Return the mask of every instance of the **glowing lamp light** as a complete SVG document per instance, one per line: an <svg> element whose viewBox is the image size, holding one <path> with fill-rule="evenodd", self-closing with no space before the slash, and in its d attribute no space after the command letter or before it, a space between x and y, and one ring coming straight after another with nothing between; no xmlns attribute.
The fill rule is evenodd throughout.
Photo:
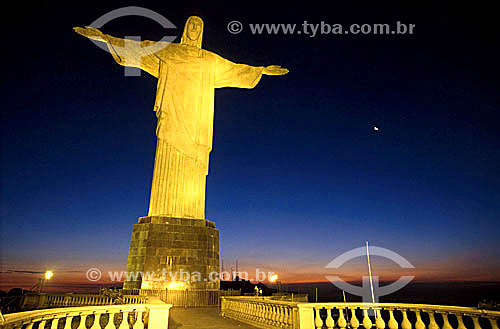
<svg viewBox="0 0 500 329"><path fill-rule="evenodd" d="M270 282L276 282L278 278L278 275L277 274L273 274L269 279Z"/></svg>
<svg viewBox="0 0 500 329"><path fill-rule="evenodd" d="M45 272L45 276L44 276L46 280L50 280L54 274L52 271L49 270Z"/></svg>
<svg viewBox="0 0 500 329"><path fill-rule="evenodd" d="M168 284L168 289L173 290L184 290L185 288L185 283L183 282L177 282L173 281Z"/></svg>

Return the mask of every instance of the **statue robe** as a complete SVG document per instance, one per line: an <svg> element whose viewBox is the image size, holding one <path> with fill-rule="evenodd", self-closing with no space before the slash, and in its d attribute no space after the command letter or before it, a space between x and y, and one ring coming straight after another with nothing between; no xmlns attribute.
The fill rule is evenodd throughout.
<svg viewBox="0 0 500 329"><path fill-rule="evenodd" d="M149 216L157 216L161 215L175 217L204 218L206 176L208 172L209 154L212 148L214 108L214 89L223 87L254 88L258 83L262 75L263 67L256 67L231 62L209 51L182 44L166 44L159 52L144 51L145 47L152 46L152 41L136 41L126 40L127 47L117 47L116 42L108 41L108 46L115 60L122 65L140 68L158 78L157 92L154 109L158 118L156 133L158 137L149 210Z"/></svg>

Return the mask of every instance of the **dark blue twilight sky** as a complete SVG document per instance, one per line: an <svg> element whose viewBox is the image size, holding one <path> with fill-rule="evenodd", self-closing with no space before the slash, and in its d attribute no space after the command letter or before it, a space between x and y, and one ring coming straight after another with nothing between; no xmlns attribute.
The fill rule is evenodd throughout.
<svg viewBox="0 0 500 329"><path fill-rule="evenodd" d="M179 4L164 2L77 3L60 6L44 2L6 14L20 20L4 37L2 82L1 169L1 272L16 270L42 271L49 268L59 273L50 284L53 290L86 285L85 272L89 267L118 271L125 268L132 225L147 212L155 146L155 116L153 110L156 79L143 72L142 77L126 77L111 56L71 30L73 26L84 26L113 9L133 5L149 8L168 18L179 28L166 33L179 36L187 16L200 15L205 21L203 47L233 61L253 65L279 64L291 70L284 77L264 77L255 89L218 89L215 98L214 144L207 181L206 218L215 221L221 233L221 253L228 270L237 258L243 270L277 271L286 282L325 280L325 265L341 253L363 245L364 241L399 253L413 263L416 280L498 280L500 272L500 168L498 33L492 8L438 5L406 5L383 2L331 2L328 8L311 4L275 6L236 3L226 6L191 2ZM403 23L416 25L414 35L251 35L249 23L294 23L300 25L306 20L311 23ZM119 36L140 34L144 39L159 40L166 32L160 25L146 18L127 16L104 25L103 32ZM2 273L2 287L31 286L34 275ZM374 258L376 272L388 278L400 269ZM356 278L366 270L355 261L343 271L347 278ZM242 21L244 32L230 35L225 26L232 20Z"/></svg>

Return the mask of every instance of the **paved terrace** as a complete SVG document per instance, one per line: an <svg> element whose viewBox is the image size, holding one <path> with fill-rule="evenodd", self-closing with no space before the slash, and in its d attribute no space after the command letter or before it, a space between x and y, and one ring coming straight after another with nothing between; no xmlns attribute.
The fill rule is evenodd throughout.
<svg viewBox="0 0 500 329"><path fill-rule="evenodd" d="M215 328L220 329L230 329L234 328L249 329L255 329L256 327L237 321L228 318L220 317L218 307L190 308L175 307L170 309L169 322L168 329L211 329Z"/></svg>

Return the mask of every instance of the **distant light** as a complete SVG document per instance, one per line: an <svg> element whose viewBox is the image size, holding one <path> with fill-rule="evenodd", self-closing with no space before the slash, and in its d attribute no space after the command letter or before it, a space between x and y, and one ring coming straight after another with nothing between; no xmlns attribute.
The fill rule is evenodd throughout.
<svg viewBox="0 0 500 329"><path fill-rule="evenodd" d="M52 271L49 270L45 272L45 278L46 280L50 280L54 274Z"/></svg>
<svg viewBox="0 0 500 329"><path fill-rule="evenodd" d="M379 131L379 128L375 126L373 128L374 131Z"/></svg>
<svg viewBox="0 0 500 329"><path fill-rule="evenodd" d="M269 279L270 282L274 282L277 281L278 277L278 276L277 274L273 274Z"/></svg>
<svg viewBox="0 0 500 329"><path fill-rule="evenodd" d="M168 284L168 289L173 290L184 290L185 288L185 283L183 282L177 282L173 281Z"/></svg>

